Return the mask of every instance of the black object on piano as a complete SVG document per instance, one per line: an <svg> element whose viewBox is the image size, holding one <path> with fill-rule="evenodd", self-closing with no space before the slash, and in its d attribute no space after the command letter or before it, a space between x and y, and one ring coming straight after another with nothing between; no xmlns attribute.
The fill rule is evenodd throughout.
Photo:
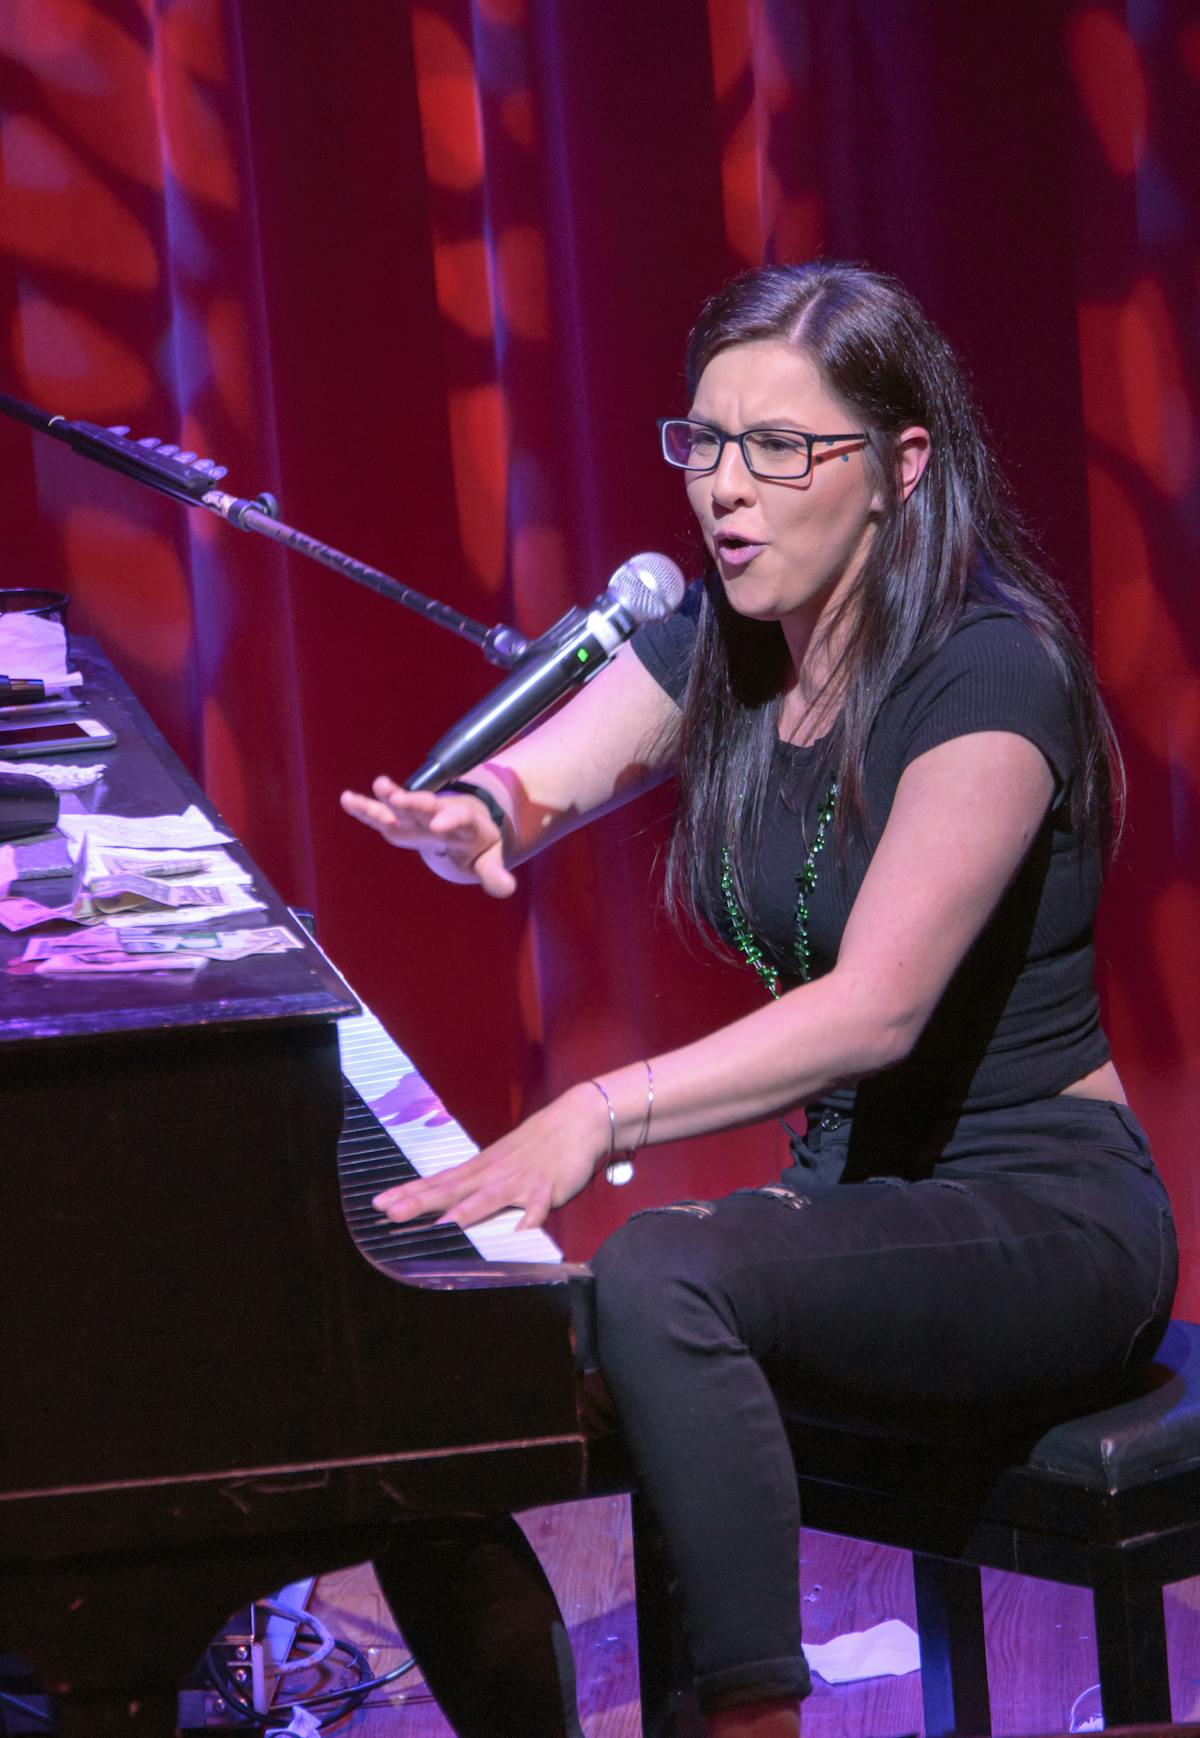
<svg viewBox="0 0 1200 1738"><path fill-rule="evenodd" d="M394 1246L361 1250L346 1222L337 1157L346 1094L339 1065L338 1022L358 1005L336 972L306 937L300 949L198 971L101 978L5 977L0 1062L5 1128L0 1177L0 1369L5 1409L0 1445L0 1651L23 1655L60 1699L64 1733L129 1732L128 1700L173 1721L175 1688L231 1611L303 1574L368 1558L388 1527L420 1513L514 1509L583 1495L589 1471L575 1354L589 1303L584 1269L481 1262L473 1249L439 1247L437 1262L397 1260ZM116 814L174 813L204 799L116 675L85 641L76 646L96 711L117 733L103 803ZM246 922L296 925L256 875L269 907ZM20 953L25 937L0 935L0 964ZM347 1138L358 1159L362 1125L355 1105ZM363 1211L347 1171L350 1218Z"/></svg>
<svg viewBox="0 0 1200 1738"><path fill-rule="evenodd" d="M57 824L59 803L57 793L47 781L37 776L0 771L0 844L47 831Z"/></svg>

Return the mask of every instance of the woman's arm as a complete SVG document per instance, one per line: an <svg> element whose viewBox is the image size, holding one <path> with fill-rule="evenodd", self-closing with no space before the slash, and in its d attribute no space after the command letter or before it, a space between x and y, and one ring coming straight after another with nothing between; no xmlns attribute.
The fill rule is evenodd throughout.
<svg viewBox="0 0 1200 1738"><path fill-rule="evenodd" d="M889 818L848 920L836 966L830 973L691 1044L652 1059L655 1098L648 1140L655 1143L761 1120L895 1063L910 1051L952 976L1024 860L1053 796L1053 777L1041 752L1025 738L1006 732L981 732L938 745L911 763L900 780ZM525 1208L524 1224L536 1224L580 1189L609 1151L611 1132L606 1104L591 1082L575 1086L482 1154L443 1176L381 1196L378 1204L397 1220L433 1210L467 1224L510 1204ZM639 1061L602 1077L615 1117L615 1147L627 1146L639 1137L647 1105L647 1068Z"/></svg>
<svg viewBox="0 0 1200 1738"><path fill-rule="evenodd" d="M346 812L378 831L389 844L420 850L428 866L445 879L478 885L499 898L515 890L511 868L590 818L622 803L664 777L671 769L681 713L627 644L591 682L542 724L464 777L489 792L506 816L502 832L483 803L468 794L410 793L386 776L375 780L372 797L344 791L341 801Z"/></svg>
<svg viewBox="0 0 1200 1738"><path fill-rule="evenodd" d="M911 1050L952 977L1027 855L1051 800L1054 779L1041 752L1027 739L1005 732L982 732L954 739L921 755L902 775L886 826L850 913L834 970L723 1029L655 1061L654 1137L668 1140L761 1119L902 1060ZM644 1104L644 1071L639 1063L604 1079L618 1113L617 1144L635 1138Z"/></svg>

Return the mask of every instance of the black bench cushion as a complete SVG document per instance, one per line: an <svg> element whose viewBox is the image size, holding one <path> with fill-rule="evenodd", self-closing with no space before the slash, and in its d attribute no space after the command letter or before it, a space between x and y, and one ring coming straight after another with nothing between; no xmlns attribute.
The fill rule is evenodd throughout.
<svg viewBox="0 0 1200 1738"><path fill-rule="evenodd" d="M1029 1469L1065 1481L1115 1494L1160 1477L1178 1474L1200 1466L1200 1325L1173 1320L1153 1361L1131 1379L1133 1392L1111 1405L1053 1425L1037 1442L1027 1458Z"/></svg>
<svg viewBox="0 0 1200 1738"><path fill-rule="evenodd" d="M786 1378L776 1383L800 1470L864 1485L880 1479L886 1487L983 1493L1004 1470L1036 1474L1079 1489L1115 1495L1160 1478L1200 1468L1200 1325L1173 1320L1154 1359L1127 1378L1072 1394L1048 1396L1020 1407L971 1414L916 1405L887 1408L845 1394L787 1391Z"/></svg>

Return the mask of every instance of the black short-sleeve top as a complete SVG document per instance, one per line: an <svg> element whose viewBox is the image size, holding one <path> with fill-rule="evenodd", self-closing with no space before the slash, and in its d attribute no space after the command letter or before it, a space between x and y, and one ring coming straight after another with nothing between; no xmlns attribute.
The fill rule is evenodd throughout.
<svg viewBox="0 0 1200 1738"><path fill-rule="evenodd" d="M1052 806L1017 876L948 986L911 1055L875 1080L888 1094L949 1112L998 1108L1057 1093L1109 1059L1094 982L1093 922L1101 878L1099 841L1073 828L1068 799L1077 759L1068 695L1055 665L1030 627L1003 607L972 605L940 648L909 663L882 706L869 741L865 767L866 827L840 853L829 837L819 858L817 885L808 900L812 975L817 977L834 967L847 918L885 824L902 772L919 755L957 736L983 731L1011 731L1032 741L1046 758L1055 780ZM812 776L821 747L797 747L777 742L770 774L762 849L749 881L755 934L786 981L795 968L792 946L797 872L803 864L828 786ZM697 583L675 616L640 629L631 643L645 667L678 704L685 693L702 593ZM827 1095L825 1102L850 1107L856 1092L850 1087Z"/></svg>

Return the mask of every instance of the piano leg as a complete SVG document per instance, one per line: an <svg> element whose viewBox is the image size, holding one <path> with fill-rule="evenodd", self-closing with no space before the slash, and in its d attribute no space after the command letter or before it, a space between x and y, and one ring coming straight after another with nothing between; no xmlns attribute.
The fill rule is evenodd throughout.
<svg viewBox="0 0 1200 1738"><path fill-rule="evenodd" d="M383 1551L373 1557L377 1578L401 1633L444 1714L460 1738L493 1738L501 1730L507 1738L584 1738L577 1711L574 1664L566 1625L538 1558L516 1522L509 1517L458 1517L411 1522L394 1528Z"/></svg>
<svg viewBox="0 0 1200 1738"><path fill-rule="evenodd" d="M177 1692L229 1615L252 1600L301 1576L375 1557L384 1528L321 1530L157 1552L127 1553L0 1567L0 1652L25 1658L56 1704L63 1738L166 1738L176 1730Z"/></svg>

